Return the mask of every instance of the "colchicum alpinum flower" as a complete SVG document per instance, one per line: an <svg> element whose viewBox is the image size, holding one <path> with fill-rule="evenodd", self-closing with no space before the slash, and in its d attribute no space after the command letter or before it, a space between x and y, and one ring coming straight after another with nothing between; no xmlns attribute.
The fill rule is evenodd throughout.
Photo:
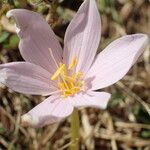
<svg viewBox="0 0 150 150"><path fill-rule="evenodd" d="M122 78L126 74L142 53L148 41L148 36L144 34L140 34L126 35L114 41L110 44L99 54L95 57L99 43L101 34L101 21L95 0L85 0L72 20L67 29L64 40L64 49L63 51L53 31L42 17L38 13L23 9L16 9L10 10L7 14L8 17L14 17L16 21L17 33L20 39L19 48L21 54L25 61L26 62L14 62L0 65L0 82L4 84L15 91L26 94L50 96L30 111L22 116L22 121L27 124L32 126L39 127L56 122L70 115L73 111L74 107L89 107L105 108L111 95L105 92L97 92L95 90L104 88L113 84Z"/></svg>

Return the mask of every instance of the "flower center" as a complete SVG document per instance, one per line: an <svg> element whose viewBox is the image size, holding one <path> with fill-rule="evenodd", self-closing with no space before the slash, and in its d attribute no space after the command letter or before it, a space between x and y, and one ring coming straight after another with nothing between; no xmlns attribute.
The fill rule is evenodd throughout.
<svg viewBox="0 0 150 150"><path fill-rule="evenodd" d="M63 97L67 97L73 95L77 93L82 89L83 83L82 79L81 79L83 76L84 75L80 72L76 72L75 74L75 71L74 71L77 64L77 60L75 56L71 61L71 62L68 67L68 69L65 64L61 63L59 65L57 68L56 72L55 72L51 78L51 80L56 80L57 78L58 84L58 89L60 90Z"/></svg>

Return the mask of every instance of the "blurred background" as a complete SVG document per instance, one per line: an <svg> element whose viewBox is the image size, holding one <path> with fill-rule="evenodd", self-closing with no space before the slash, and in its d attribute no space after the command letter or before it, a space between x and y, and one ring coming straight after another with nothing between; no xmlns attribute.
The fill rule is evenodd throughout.
<svg viewBox="0 0 150 150"><path fill-rule="evenodd" d="M80 150L150 150L150 49L147 47L138 62L123 79L114 85L104 90L111 92L112 96L106 110L95 109L93 108L82 109L79 111L80 115L80 126L81 124L80 133ZM0 150L62 150L67 149L70 143L69 122L69 118L62 122L47 126L47 127L36 129L29 127L24 128L20 124L20 116L42 101L45 97L24 95L14 92L0 83ZM18 47L19 39L15 33L14 20L6 18L6 12L11 9L16 8L23 8L35 11L42 14L53 29L57 35L63 47L63 39L66 28L74 15L83 1L81 0L0 0L0 64L15 61L21 61L23 60L19 52ZM97 4L100 12L102 21L102 37L98 51L100 51L112 41L122 35L136 33L145 33L150 35L150 1L146 0L97 0Z"/></svg>

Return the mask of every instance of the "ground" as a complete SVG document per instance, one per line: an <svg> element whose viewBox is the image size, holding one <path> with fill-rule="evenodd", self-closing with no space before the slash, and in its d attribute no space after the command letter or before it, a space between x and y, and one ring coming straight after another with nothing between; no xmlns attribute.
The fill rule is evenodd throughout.
<svg viewBox="0 0 150 150"><path fill-rule="evenodd" d="M106 110L95 109L93 108L82 109L79 111L80 115L80 149L83 150L136 150L150 150L150 49L147 47L138 62L123 79L105 90L112 93L112 97L108 105ZM67 149L70 143L69 122L69 118L60 123L55 124L44 127L45 128L36 129L29 127L24 127L20 125L20 116L31 109L34 106L44 99L44 97L38 96L32 96L20 94L13 91L2 85L0 85L0 150L31 150L60 150ZM1 64L9 62L23 60L20 55L18 48L18 44L19 40L15 33L13 24L13 20L8 20L5 15L7 11L13 8L23 8L35 11L42 14L58 36L61 43L63 46L63 39L66 28L82 2L82 0L21 0L23 1L15 0L0 0L0 62ZM100 51L113 40L125 34L140 33L145 33L150 35L150 1L146 0L97 0L98 7L101 14L102 22L102 37L98 52Z"/></svg>

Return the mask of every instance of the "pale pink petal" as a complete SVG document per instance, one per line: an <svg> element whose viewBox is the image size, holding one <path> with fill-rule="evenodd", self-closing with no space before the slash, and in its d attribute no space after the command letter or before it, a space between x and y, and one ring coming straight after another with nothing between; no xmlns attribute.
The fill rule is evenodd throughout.
<svg viewBox="0 0 150 150"><path fill-rule="evenodd" d="M70 100L73 106L76 107L92 107L101 108L105 109L109 100L111 95L109 93L103 92L98 92L88 91L85 93L81 93L76 95L72 98L70 98Z"/></svg>
<svg viewBox="0 0 150 150"><path fill-rule="evenodd" d="M64 55L63 53L64 62L68 65L74 57L77 57L77 60L78 62L76 70L79 71L86 72L91 65L95 56L99 43L100 39L101 29L101 23L99 13L96 4L95 0L85 0L79 9L77 13L71 22L67 29L64 41Z"/></svg>
<svg viewBox="0 0 150 150"><path fill-rule="evenodd" d="M116 40L109 45L100 53L96 59L96 60L89 71L86 75L86 80L88 80L88 83L91 89L94 90L106 87L113 84L122 78L129 70L132 66L137 60L138 58L142 53L148 41L148 36L144 34L135 34L131 35L127 35L120 38Z"/></svg>
<svg viewBox="0 0 150 150"><path fill-rule="evenodd" d="M27 61L33 63L42 67L52 73L52 72L56 71L56 66L50 54L49 49L50 48L51 49L55 59L57 62L58 63L62 61L62 50L60 45L58 41L55 36L54 32L53 32L48 24L42 17L42 16L34 12L28 10L22 9L13 9L8 12L7 15L9 17L11 16L15 18L17 25L17 33L19 36L21 40L20 41L19 46L22 57Z"/></svg>
<svg viewBox="0 0 150 150"><path fill-rule="evenodd" d="M35 107L26 114L22 116L22 122L23 124L32 126L37 127L41 127L45 125L61 121L63 119L71 114L73 110L73 107L70 102L66 99L60 98L62 97L55 96L51 96L49 97L41 103Z"/></svg>
<svg viewBox="0 0 150 150"><path fill-rule="evenodd" d="M27 62L12 62L14 63L9 63L1 65L0 66L0 82L7 86L13 90L18 92L26 94L41 95L46 95L52 92L56 91L55 83L53 83L50 79L51 74L47 71L41 67Z"/></svg>

